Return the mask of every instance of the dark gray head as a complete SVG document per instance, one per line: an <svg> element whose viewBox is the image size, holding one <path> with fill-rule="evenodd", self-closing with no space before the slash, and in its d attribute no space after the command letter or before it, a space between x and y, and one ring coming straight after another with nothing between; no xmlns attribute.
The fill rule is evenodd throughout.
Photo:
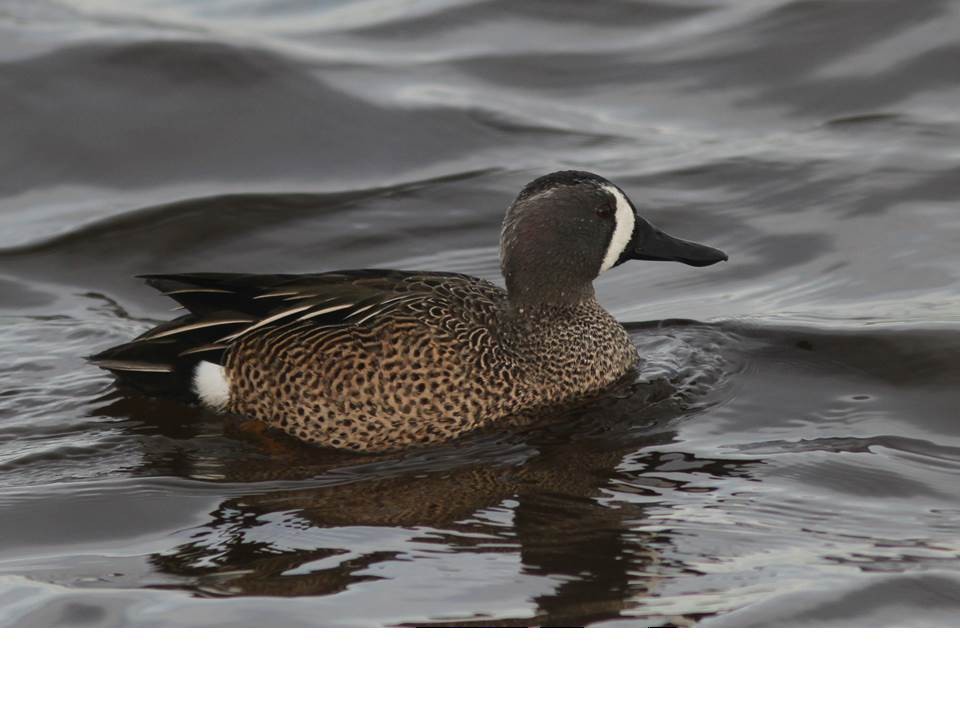
<svg viewBox="0 0 960 720"><path fill-rule="evenodd" d="M728 258L725 253L709 247L671 237L638 215L629 199L616 185L590 172L569 170L547 174L525 186L506 213L501 236L501 266L511 301L521 304L575 304L593 296L592 281L601 273L631 259L676 261L695 266L706 266Z"/></svg>

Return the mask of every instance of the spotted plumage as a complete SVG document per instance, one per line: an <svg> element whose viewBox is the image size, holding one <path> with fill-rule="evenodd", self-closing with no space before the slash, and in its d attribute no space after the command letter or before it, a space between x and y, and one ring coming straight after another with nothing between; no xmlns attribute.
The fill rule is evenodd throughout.
<svg viewBox="0 0 960 720"><path fill-rule="evenodd" d="M571 171L544 176L525 188L507 213L500 242L506 291L486 281L461 274L364 270L301 275L178 274L144 276L148 283L178 301L189 313L153 329L130 342L99 354L92 360L143 391L198 399L211 408L256 418L303 440L336 448L372 452L440 442L492 424L513 422L601 390L625 374L637 361L636 351L623 328L596 301L591 283L600 272L631 258L672 259L700 266L726 258L721 252L669 237L639 217L621 191L596 175Z"/></svg>

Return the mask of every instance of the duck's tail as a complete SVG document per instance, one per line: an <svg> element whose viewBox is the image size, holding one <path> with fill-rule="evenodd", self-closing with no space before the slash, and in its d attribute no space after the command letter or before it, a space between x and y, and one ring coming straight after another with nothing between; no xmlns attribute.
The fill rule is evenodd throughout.
<svg viewBox="0 0 960 720"><path fill-rule="evenodd" d="M110 348L88 358L90 362L113 373L119 385L133 388L145 394L203 402L214 407L225 404L227 391L223 374L224 358L228 345L220 341L234 329L245 326L253 322L249 315L228 310L215 309L211 311L190 312L149 330L131 341ZM169 294L164 280L147 277L148 283Z"/></svg>

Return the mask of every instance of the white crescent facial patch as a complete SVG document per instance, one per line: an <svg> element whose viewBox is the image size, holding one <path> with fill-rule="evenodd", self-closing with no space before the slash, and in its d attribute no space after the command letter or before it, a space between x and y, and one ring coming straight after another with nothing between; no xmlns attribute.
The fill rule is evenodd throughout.
<svg viewBox="0 0 960 720"><path fill-rule="evenodd" d="M606 253L600 269L600 273L610 269L617 261L630 241L633 233L636 221L634 212L629 202L619 189L611 185L605 185L604 188L611 194L614 199L616 209L614 230Z"/></svg>

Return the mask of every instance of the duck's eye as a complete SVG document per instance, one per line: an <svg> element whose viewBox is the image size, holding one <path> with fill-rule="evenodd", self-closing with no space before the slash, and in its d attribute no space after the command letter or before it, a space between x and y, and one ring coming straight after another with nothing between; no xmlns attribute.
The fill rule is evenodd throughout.
<svg viewBox="0 0 960 720"><path fill-rule="evenodd" d="M612 205L608 204L603 205L599 206L595 209L595 213L598 217L603 218L608 218L613 217L615 213L615 209Z"/></svg>

